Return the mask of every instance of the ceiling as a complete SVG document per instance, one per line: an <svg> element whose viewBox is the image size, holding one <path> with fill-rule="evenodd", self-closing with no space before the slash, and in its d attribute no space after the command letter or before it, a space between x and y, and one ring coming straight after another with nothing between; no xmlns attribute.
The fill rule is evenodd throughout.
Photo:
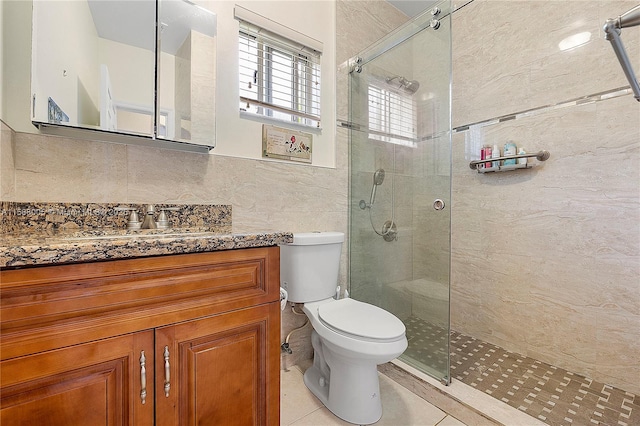
<svg viewBox="0 0 640 426"><path fill-rule="evenodd" d="M89 6L97 32L99 37L150 50L155 50L155 1L105 0L88 0ZM216 33L216 15L187 1L179 0L163 0L160 11L161 15L161 45L162 51L175 55L190 31L194 30L213 37Z"/></svg>

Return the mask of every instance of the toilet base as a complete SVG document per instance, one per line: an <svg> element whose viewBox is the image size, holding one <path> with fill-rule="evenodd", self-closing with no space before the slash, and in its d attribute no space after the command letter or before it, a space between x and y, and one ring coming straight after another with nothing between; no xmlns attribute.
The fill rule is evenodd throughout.
<svg viewBox="0 0 640 426"><path fill-rule="evenodd" d="M327 352L316 335L311 338L315 350L313 366L306 370L304 374L304 382L308 389L335 415L348 422L361 425L376 423L382 416L382 409L379 386L379 378L376 363L366 362L353 363L348 359L336 359L335 354Z"/></svg>
<svg viewBox="0 0 640 426"><path fill-rule="evenodd" d="M381 404L377 371L375 366L372 368L375 373L375 383L371 383L372 379L366 380L369 384L366 394L359 394L361 396L351 395L343 400L339 400L340 396L329 399L330 388L333 384L333 390L336 389L336 379L334 378L332 383L325 380L325 385L321 386L320 381L323 379L318 369L312 366L304 373L304 382L308 389L335 415L348 422L360 425L364 425L376 423L382 417L382 408ZM360 391L362 387L361 383L353 390L343 388L344 392L336 392L341 394ZM339 384L337 386L345 386L345 383Z"/></svg>

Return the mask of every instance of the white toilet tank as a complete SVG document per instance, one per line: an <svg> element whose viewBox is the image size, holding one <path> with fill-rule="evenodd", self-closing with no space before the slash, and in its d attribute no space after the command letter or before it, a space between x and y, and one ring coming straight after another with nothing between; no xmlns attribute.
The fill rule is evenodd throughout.
<svg viewBox="0 0 640 426"><path fill-rule="evenodd" d="M293 243L280 246L280 284L288 293L289 301L299 303L311 302L330 298L336 294L342 245L344 241L344 234L339 232L315 232L311 233L294 233Z"/></svg>

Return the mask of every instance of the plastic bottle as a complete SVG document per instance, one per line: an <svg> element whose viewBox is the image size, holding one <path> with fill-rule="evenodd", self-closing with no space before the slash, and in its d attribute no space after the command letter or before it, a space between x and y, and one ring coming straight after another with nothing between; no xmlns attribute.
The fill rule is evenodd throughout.
<svg viewBox="0 0 640 426"><path fill-rule="evenodd" d="M496 158L500 157L500 149L499 149L497 144L494 144L492 149L492 153L491 158ZM492 163L492 167L499 167L500 165L500 161L493 161Z"/></svg>
<svg viewBox="0 0 640 426"><path fill-rule="evenodd" d="M521 165L526 165L527 163L527 158L519 158L518 160L518 164ZM526 153L525 149L521 147L518 152L519 155L526 154Z"/></svg>
<svg viewBox="0 0 640 426"><path fill-rule="evenodd" d="M484 149L485 149L485 159L490 159L492 156L492 147L488 145L486 145ZM492 167L492 162L488 162L484 163L485 168L489 168Z"/></svg>
<svg viewBox="0 0 640 426"><path fill-rule="evenodd" d="M515 156L517 153L517 148L516 144L512 141L508 141L504 146L504 155L505 157L510 156ZM516 159L507 159L509 160L504 160L504 165L515 165L516 163Z"/></svg>
<svg viewBox="0 0 640 426"><path fill-rule="evenodd" d="M480 156L480 160L485 160L487 157L487 151L486 153L487 147L488 146L484 145L481 147ZM485 167L485 163L480 163L479 166L479 168L483 169Z"/></svg>

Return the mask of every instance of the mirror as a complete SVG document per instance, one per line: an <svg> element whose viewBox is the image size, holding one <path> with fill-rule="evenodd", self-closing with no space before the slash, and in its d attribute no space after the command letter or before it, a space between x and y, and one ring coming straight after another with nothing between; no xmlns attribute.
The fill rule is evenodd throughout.
<svg viewBox="0 0 640 426"><path fill-rule="evenodd" d="M216 15L204 8L184 0L70 0L60 1L34 0L33 5L32 111L32 121L37 125L44 124L105 131L113 133L204 145L213 147L215 143L215 53ZM159 23L156 30L156 12Z"/></svg>

